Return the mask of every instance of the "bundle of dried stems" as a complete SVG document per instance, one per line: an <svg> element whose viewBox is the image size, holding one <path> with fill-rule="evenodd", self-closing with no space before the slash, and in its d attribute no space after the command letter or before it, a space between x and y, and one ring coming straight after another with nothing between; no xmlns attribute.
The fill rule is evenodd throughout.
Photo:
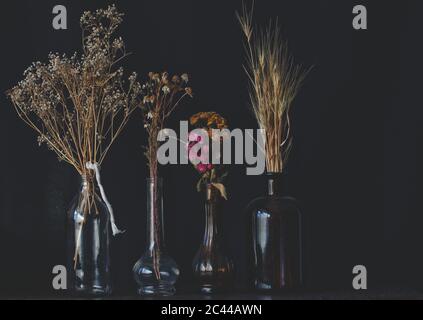
<svg viewBox="0 0 423 320"><path fill-rule="evenodd" d="M142 102L140 106L143 113L144 126L147 132L148 138L145 154L148 161L149 173L153 188L152 193L151 211L153 224L153 242L152 253L154 274L157 280L161 280L160 269L161 246L160 229L158 187L158 163L157 154L160 144L158 137L161 130L165 129L166 121L184 98L193 96L192 89L188 85L189 78L187 74L177 75L170 77L167 72L158 73L154 72L149 72L147 81L142 86Z"/></svg>
<svg viewBox="0 0 423 320"><path fill-rule="evenodd" d="M148 161L150 178L154 179L158 177L158 170L157 151L159 147L158 135L161 130L165 128L166 121L172 113L186 96L193 97L192 88L188 86L189 78L188 74L176 75L170 77L167 72L160 73L150 72L147 80L142 86L142 102L140 106L143 113L144 126L148 135L148 143L146 147L145 155Z"/></svg>
<svg viewBox="0 0 423 320"><path fill-rule="evenodd" d="M266 144L265 142L266 171L275 173L282 172L285 167L292 143L290 116L289 112L293 101L307 73L300 65L296 65L288 51L286 42L282 38L278 22L270 22L266 29L256 31L253 26L253 9L248 10L244 3L242 13L236 13L246 41L247 65L244 67L250 82L250 98L253 111L260 128L265 130Z"/></svg>
<svg viewBox="0 0 423 320"><path fill-rule="evenodd" d="M141 102L141 85L137 82L135 73L129 76L128 80L124 80L123 69L116 64L127 55L123 40L113 36L122 21L123 14L119 13L114 5L107 8L84 13L80 19L83 53L69 57L51 52L47 63L35 62L24 72L24 79L7 92L20 118L38 133L38 141L40 145L44 143L58 155L59 160L63 160L72 165L82 177L93 178L94 173L86 166L90 163L101 165L111 146L122 131L132 113Z"/></svg>

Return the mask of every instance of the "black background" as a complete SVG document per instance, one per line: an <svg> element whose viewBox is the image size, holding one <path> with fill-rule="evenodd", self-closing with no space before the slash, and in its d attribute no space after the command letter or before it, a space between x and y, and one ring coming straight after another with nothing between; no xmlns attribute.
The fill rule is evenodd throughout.
<svg viewBox="0 0 423 320"><path fill-rule="evenodd" d="M278 16L297 62L314 67L292 108L294 143L286 178L287 191L301 202L303 211L307 290L351 290L352 268L363 263L368 269L369 288L382 290L422 288L423 250L423 221L420 200L422 171L418 168L422 131L418 125L421 115L421 60L423 56L421 38L423 4L418 1L256 0L256 22L263 23L268 18ZM186 103L175 113L169 126L177 128L178 121L200 111L216 111L227 117L232 128L256 128L256 123L248 108L247 82L242 67L244 56L241 33L234 12L241 8L241 1L155 0L131 1L114 1L126 15L119 32L132 54L124 63L125 70L144 75L150 71L188 72L191 76L195 99ZM72 168L58 161L51 152L37 146L35 134L19 120L5 94L0 94L0 295L5 297L54 296L51 285L53 265L65 264L65 209L78 189L78 177ZM109 1L17 1L0 3L0 89L3 93L19 81L25 68L33 61L45 61L49 51L71 53L80 49L79 17L84 10L105 7ZM113 267L116 295L128 295L136 291L131 271L133 265L145 249L146 214L146 166L141 147L146 143L141 118L137 113L117 142L102 167L103 183L115 210L119 226L128 231L113 242ZM179 264L182 273L179 284L182 291L191 283L191 261L200 243L203 227L202 195L195 191L198 176L191 166L164 167L166 238L169 251ZM247 177L243 166L233 166L228 184L230 199L226 204L224 231L226 250L235 258L239 287L245 283L247 247L244 208L249 201L265 191L261 177ZM369 16L368 31L355 31L352 27L352 9L355 4L366 4ZM51 9L57 4L64 4L68 11L68 30L53 30Z"/></svg>

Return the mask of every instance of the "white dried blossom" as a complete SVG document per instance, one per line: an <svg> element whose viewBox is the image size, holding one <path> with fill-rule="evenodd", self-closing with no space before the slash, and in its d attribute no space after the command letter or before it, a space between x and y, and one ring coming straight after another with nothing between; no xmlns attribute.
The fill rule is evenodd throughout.
<svg viewBox="0 0 423 320"><path fill-rule="evenodd" d="M129 77L128 79L131 84L135 83L135 82L137 78L137 73L135 72L133 72Z"/></svg>
<svg viewBox="0 0 423 320"><path fill-rule="evenodd" d="M162 90L164 94L169 94L170 92L170 88L169 87L165 85L165 86L162 87Z"/></svg>
<svg viewBox="0 0 423 320"><path fill-rule="evenodd" d="M188 74L182 74L181 77L182 80L187 83L189 81L189 77Z"/></svg>
<svg viewBox="0 0 423 320"><path fill-rule="evenodd" d="M136 73L132 74L125 80L123 68L116 69L115 64L125 55L123 38L114 38L113 33L122 21L123 14L119 13L114 5L104 9L100 9L94 12L85 12L80 19L80 23L83 30L83 55L74 54L71 56L50 52L46 63L38 61L31 64L24 72L24 79L8 92L8 94L19 113L33 129L39 133L38 144L46 143L48 148L56 152L61 160L65 160L77 168L80 172L85 170L85 163L80 163L81 156L76 152L83 152L83 158L89 159L93 153L86 154L88 149L87 144L100 145L97 149L97 160L101 162L109 146L115 139L120 125L125 124L133 110L140 105L142 99L141 90L141 85L136 79ZM84 128L72 133L69 128ZM96 126L100 122L105 125Z"/></svg>
<svg viewBox="0 0 423 320"><path fill-rule="evenodd" d="M120 37L114 40L112 45L114 49L120 49L124 47L124 43L122 38Z"/></svg>

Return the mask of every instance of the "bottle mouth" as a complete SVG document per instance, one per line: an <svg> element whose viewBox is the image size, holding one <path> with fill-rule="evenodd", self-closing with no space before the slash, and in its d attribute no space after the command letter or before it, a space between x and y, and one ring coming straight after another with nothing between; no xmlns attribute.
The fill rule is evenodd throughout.
<svg viewBox="0 0 423 320"><path fill-rule="evenodd" d="M156 188L161 189L163 185L163 179L160 177L156 177L158 178L146 178L146 184L148 189L152 190Z"/></svg>
<svg viewBox="0 0 423 320"><path fill-rule="evenodd" d="M286 171L281 171L283 172L266 172L264 175L269 178L273 177L278 178L276 177L281 177L286 175Z"/></svg>
<svg viewBox="0 0 423 320"><path fill-rule="evenodd" d="M146 181L151 183L158 182L159 182L159 183L163 181L163 178L161 177L150 178L152 177L148 178L146 178Z"/></svg>
<svg viewBox="0 0 423 320"><path fill-rule="evenodd" d="M267 194L270 196L274 196L279 194L282 188L282 180L283 182L285 175L286 177L286 172L284 171L282 172L266 172L265 175L267 187Z"/></svg>
<svg viewBox="0 0 423 320"><path fill-rule="evenodd" d="M218 191L213 186L211 183L206 185L206 200L209 201L214 200L216 197Z"/></svg>
<svg viewBox="0 0 423 320"><path fill-rule="evenodd" d="M94 176L86 174L82 174L84 175L81 175L81 181L83 185L87 185L88 183L93 181L94 180Z"/></svg>

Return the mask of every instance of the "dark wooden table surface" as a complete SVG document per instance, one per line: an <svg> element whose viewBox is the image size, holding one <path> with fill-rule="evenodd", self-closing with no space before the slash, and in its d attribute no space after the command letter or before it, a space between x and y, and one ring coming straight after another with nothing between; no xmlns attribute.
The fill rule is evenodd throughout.
<svg viewBox="0 0 423 320"><path fill-rule="evenodd" d="M113 300L154 300L185 301L189 300L206 301L255 301L278 300L423 300L423 290L410 290L388 289L386 290L380 290L376 291L372 290L354 291L332 291L318 292L278 293L270 294L248 293L220 294L212 295L190 294L179 294L169 297L140 297L136 295L123 295L115 294L109 297L98 299ZM51 300L61 299L71 300L73 299L80 300L84 298L80 297L72 297L64 294L53 296L34 296L30 295L14 296L1 296L0 299L13 300L19 299Z"/></svg>

